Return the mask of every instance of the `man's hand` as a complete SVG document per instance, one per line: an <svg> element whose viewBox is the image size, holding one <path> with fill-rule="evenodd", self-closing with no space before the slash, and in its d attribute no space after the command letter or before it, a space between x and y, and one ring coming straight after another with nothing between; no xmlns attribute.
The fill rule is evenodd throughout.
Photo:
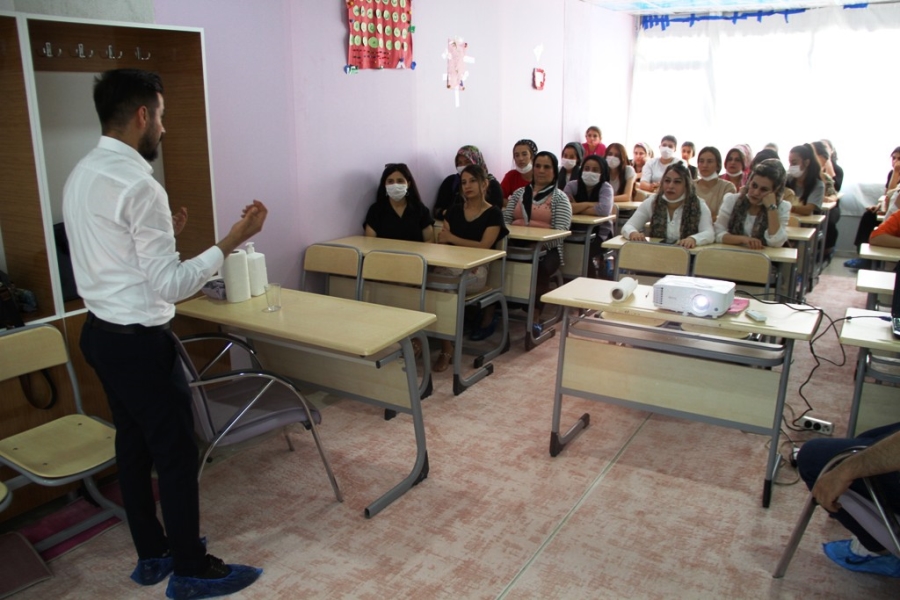
<svg viewBox="0 0 900 600"><path fill-rule="evenodd" d="M188 216L186 207L182 206L177 211L172 213L172 220L174 232L174 235L177 236L182 232L187 222Z"/></svg>
<svg viewBox="0 0 900 600"><path fill-rule="evenodd" d="M243 243L261 231L264 223L267 217L268 211L264 204L258 200L254 200L250 205L245 206L242 212L242 218L233 225L228 235L220 241L217 245L222 251L226 257L235 249Z"/></svg>
<svg viewBox="0 0 900 600"><path fill-rule="evenodd" d="M843 471L839 466L819 477L812 490L812 493L818 503L829 512L836 512L841 509L841 505L837 500L850 486L853 480L852 478L847 478L842 475Z"/></svg>

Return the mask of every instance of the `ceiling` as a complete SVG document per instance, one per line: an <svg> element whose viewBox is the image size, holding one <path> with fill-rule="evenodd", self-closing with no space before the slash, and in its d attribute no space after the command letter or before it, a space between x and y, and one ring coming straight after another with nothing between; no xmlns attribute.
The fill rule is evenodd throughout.
<svg viewBox="0 0 900 600"><path fill-rule="evenodd" d="M582 0L606 9L634 14L708 13L713 13L754 10L778 10L830 6L838 6L850 4L866 4L862 2L854 2L850 0ZM867 3L889 2L897 0L875 0Z"/></svg>

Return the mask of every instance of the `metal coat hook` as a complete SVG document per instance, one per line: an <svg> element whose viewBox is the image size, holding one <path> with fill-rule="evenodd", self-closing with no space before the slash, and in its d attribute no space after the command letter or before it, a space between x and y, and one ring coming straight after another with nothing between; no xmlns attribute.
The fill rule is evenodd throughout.
<svg viewBox="0 0 900 600"><path fill-rule="evenodd" d="M149 60L151 57L151 53L147 52L146 56L142 56L140 47L137 47L135 51L136 58L139 60Z"/></svg>
<svg viewBox="0 0 900 600"><path fill-rule="evenodd" d="M54 53L52 46L50 42L46 42L42 50L42 54L46 57L51 58L58 57L62 55L62 49L59 49Z"/></svg>
<svg viewBox="0 0 900 600"><path fill-rule="evenodd" d="M116 55L113 49L113 45L108 45L108 49L103 55L105 58L113 60L121 59L124 53L121 51Z"/></svg>
<svg viewBox="0 0 900 600"><path fill-rule="evenodd" d="M94 55L94 51L90 50L88 54L85 54L84 47L83 43L78 43L74 56L81 59L90 58Z"/></svg>

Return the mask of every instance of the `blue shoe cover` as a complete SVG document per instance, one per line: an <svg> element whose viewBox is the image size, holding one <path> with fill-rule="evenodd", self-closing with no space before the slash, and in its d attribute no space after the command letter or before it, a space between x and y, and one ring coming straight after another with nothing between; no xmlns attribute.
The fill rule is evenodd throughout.
<svg viewBox="0 0 900 600"><path fill-rule="evenodd" d="M247 587L257 580L262 573L263 569L243 565L229 564L231 572L225 577L217 579L207 579L194 577L171 575L166 592L166 596L175 600L189 600L221 596L234 593Z"/></svg>
<svg viewBox="0 0 900 600"><path fill-rule="evenodd" d="M851 571L875 574L891 577L900 578L900 559L891 554L880 556L861 556L853 552L850 547L852 540L843 540L823 544L823 549L827 557L842 567Z"/></svg>

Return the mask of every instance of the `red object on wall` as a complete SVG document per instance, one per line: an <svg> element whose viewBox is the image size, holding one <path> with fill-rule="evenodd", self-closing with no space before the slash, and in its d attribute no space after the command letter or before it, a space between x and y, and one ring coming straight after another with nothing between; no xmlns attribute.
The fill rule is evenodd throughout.
<svg viewBox="0 0 900 600"><path fill-rule="evenodd" d="M533 71L533 86L536 90L540 91L544 89L546 77L545 70L536 67Z"/></svg>

